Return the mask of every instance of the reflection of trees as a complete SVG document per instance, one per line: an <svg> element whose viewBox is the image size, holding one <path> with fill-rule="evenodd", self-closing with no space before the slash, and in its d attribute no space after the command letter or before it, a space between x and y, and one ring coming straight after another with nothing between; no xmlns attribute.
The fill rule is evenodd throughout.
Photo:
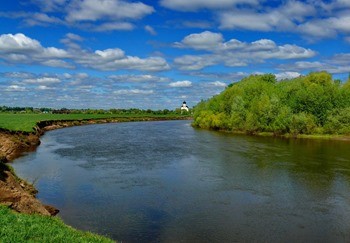
<svg viewBox="0 0 350 243"><path fill-rule="evenodd" d="M294 176L296 181L305 184L308 188L310 192L315 192L317 195L317 191L322 190L325 192L332 190L335 180L339 178L339 176L344 178L348 182L350 182L350 152L348 148L349 143L338 141L328 141L306 140L292 140L289 146L291 153L291 159L294 166L290 170L292 176Z"/></svg>
<svg viewBox="0 0 350 243"><path fill-rule="evenodd" d="M198 146L203 149L198 155L201 161L199 174L210 194L214 201L219 203L221 208L217 211L234 212L235 217L230 223L239 222L243 227L239 230L239 234L265 237L272 234L276 239L280 237L294 241L305 241L309 239L325 239L329 241L334 240L339 235L348 235L350 213L349 209L350 177L350 157L349 142L340 141L287 139L268 137L256 137L209 131L205 132L201 131L201 142L209 146ZM266 226L263 231L259 231L262 224ZM225 220L232 220L226 215ZM202 170L204 165L208 170ZM244 215L240 219L239 215Z"/></svg>
<svg viewBox="0 0 350 243"><path fill-rule="evenodd" d="M256 166L260 170L280 170L281 174L288 170L288 174L294 183L300 183L306 186L310 192L316 192L319 190L325 191L331 189L334 181L339 176L344 177L350 184L350 156L349 143L342 141L315 140L305 139L291 139L269 138L261 138L257 137L253 139L249 138L251 142L248 149L244 153Z"/></svg>
<svg viewBox="0 0 350 243"><path fill-rule="evenodd" d="M345 141L307 139L288 139L268 137L256 137L241 135L235 135L227 133L213 132L201 132L209 135L210 147L206 147L201 153L204 158L215 156L215 163L221 163L216 168L222 172L218 172L225 178L246 176L253 180L259 180L263 183L272 183L277 178L282 181L287 181L292 186L298 187L297 184L305 186L312 192L331 190L336 179L345 179L350 185L350 155L349 142ZM238 177L231 180L237 181ZM286 175L286 179L281 177Z"/></svg>

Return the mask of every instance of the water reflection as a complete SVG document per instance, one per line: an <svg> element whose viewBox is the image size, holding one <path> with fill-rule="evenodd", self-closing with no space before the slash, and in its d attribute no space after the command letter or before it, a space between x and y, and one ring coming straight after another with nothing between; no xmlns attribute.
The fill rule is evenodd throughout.
<svg viewBox="0 0 350 243"><path fill-rule="evenodd" d="M76 127L53 131L46 134L38 151L16 161L14 166L18 174L30 181L38 177L39 198L46 203L55 205L61 209L61 217L69 224L82 229L94 231L125 242L193 242L274 241L309 241L344 242L350 240L350 151L348 142L336 141L297 140L240 136L229 134L193 129L187 121L110 124Z"/></svg>

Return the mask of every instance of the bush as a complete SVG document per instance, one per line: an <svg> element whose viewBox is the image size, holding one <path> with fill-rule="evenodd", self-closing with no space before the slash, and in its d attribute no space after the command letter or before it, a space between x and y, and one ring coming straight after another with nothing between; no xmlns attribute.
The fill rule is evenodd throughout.
<svg viewBox="0 0 350 243"><path fill-rule="evenodd" d="M311 114L304 113L300 113L298 114L294 114L291 119L290 129L291 133L295 135L300 134L312 134L313 132L317 127L315 120L316 120L314 116Z"/></svg>
<svg viewBox="0 0 350 243"><path fill-rule="evenodd" d="M286 106L283 106L282 108L281 106L277 112L277 114L271 125L271 129L274 134L278 135L285 134L290 132L290 127L292 120L292 114L290 108Z"/></svg>
<svg viewBox="0 0 350 243"><path fill-rule="evenodd" d="M350 107L343 109L338 109L332 112L328 115L326 123L324 127L325 127L325 132L331 134L350 134Z"/></svg>

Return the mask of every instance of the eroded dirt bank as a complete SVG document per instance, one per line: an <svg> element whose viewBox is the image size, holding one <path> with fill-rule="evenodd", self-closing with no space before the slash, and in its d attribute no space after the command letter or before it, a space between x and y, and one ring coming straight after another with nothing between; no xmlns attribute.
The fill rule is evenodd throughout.
<svg viewBox="0 0 350 243"><path fill-rule="evenodd" d="M35 128L35 131L30 133L24 132L13 132L2 129L0 129L0 203L9 207L18 212L31 214L35 213L45 215L55 215L59 212L57 209L51 206L42 204L35 196L37 191L34 187L25 181L17 177L13 171L5 164L10 162L22 155L24 153L34 151L40 144L40 136L44 134L47 131L72 126L103 123L138 121L146 121L169 120L172 118L119 118L117 119L107 119L87 120L69 121L71 120L61 121L45 121L39 122ZM182 119L190 119L185 117Z"/></svg>
<svg viewBox="0 0 350 243"><path fill-rule="evenodd" d="M44 215L55 215L59 211L52 207L44 205L38 200L35 197L37 192L35 188L25 181L18 178L8 166L3 163L9 162L18 157L25 152L33 151L40 143L40 132L30 133L23 133L15 132L17 133L1 130L0 135L0 203L5 205L19 212L27 213L31 214L36 213Z"/></svg>

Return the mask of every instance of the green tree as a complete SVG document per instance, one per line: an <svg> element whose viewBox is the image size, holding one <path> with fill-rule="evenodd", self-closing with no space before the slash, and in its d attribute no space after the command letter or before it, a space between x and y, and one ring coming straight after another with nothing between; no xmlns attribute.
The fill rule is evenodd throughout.
<svg viewBox="0 0 350 243"><path fill-rule="evenodd" d="M346 127L350 127L350 123L347 119L346 111L350 106L350 79L343 85L336 81L333 81L332 76L326 72L314 72L307 75L289 80L285 80L277 82L275 76L271 74L257 75L251 75L229 86L220 94L206 101L201 101L195 108L193 125L205 128L216 129L223 129L237 131L244 131L248 133L267 132L272 132L276 134L292 133L296 135L299 134L307 134L327 132L334 133L337 131L346 132Z"/></svg>

